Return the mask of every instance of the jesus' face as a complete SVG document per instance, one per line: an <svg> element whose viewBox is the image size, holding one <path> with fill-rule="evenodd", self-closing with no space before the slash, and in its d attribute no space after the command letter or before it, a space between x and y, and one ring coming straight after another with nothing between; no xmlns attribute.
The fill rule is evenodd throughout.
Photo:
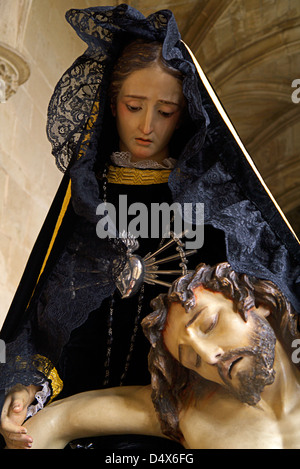
<svg viewBox="0 0 300 469"><path fill-rule="evenodd" d="M252 405L258 403L263 388L274 381L274 372L273 368L276 339L273 330L265 318L267 311L262 308L253 309L249 313L246 322L235 309L233 302L226 298L222 294L206 290L202 287L197 287L194 291L196 302L194 307L188 312L178 303L171 303L164 333L164 342L171 355L184 366L194 371L204 378L222 385L242 401Z"/></svg>

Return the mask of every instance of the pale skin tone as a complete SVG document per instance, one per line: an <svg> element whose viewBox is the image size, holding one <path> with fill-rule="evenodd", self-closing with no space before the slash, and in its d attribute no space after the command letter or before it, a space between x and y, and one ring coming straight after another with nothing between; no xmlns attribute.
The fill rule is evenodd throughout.
<svg viewBox="0 0 300 469"><path fill-rule="evenodd" d="M173 133L180 124L181 113L184 106L184 100L181 83L174 77L163 71L157 64L153 66L133 72L123 83L118 96L116 105L112 107L112 112L116 119L116 123L120 139L120 151L129 151L132 156L132 161L153 160L160 163L170 155L168 146Z"/></svg>
<svg viewBox="0 0 300 469"><path fill-rule="evenodd" d="M174 303L169 310L167 324L164 333L165 343L172 355L194 371L210 380L211 385L197 401L189 402L180 414L180 428L184 436L182 443L186 449L300 449L300 401L299 397L300 383L299 372L295 368L280 343L276 342L274 367L276 374L273 384L266 386L261 394L261 400L253 407L241 402L226 391L222 385L222 380L216 373L215 364L228 350L248 346L253 324L251 317L254 313L263 318L269 313L261 307L250 313L247 323L234 311L232 302L219 293L213 293L200 287L195 290L197 300L195 308L186 313L180 304ZM86 436L131 433L162 436L160 426L151 399L151 388L135 386L109 389L79 394L48 406L25 424L33 437L33 448L63 448L70 440ZM246 357L232 366L231 377L233 383L238 368L250 366Z"/></svg>
<svg viewBox="0 0 300 469"><path fill-rule="evenodd" d="M112 112L115 117L120 139L120 151L131 151L132 161L151 160L161 162L169 156L168 145L175 130L179 127L184 101L181 83L174 77L167 73L157 64L153 64L153 66L133 72L122 84L116 104L111 106ZM35 393L39 388L32 386L27 388L19 386L17 391L11 391L7 397L2 412L0 430L10 448L30 448L33 440L31 435L23 433L27 430L21 425L27 412L27 407L32 403Z"/></svg>
<svg viewBox="0 0 300 469"><path fill-rule="evenodd" d="M32 437L27 434L27 429L22 424L26 416L28 406L33 402L36 392L42 388L32 385L26 387L21 385L18 385L9 392L4 403L1 415L1 426L0 430L8 446L13 449L24 448L30 448L32 444Z"/></svg>
<svg viewBox="0 0 300 469"><path fill-rule="evenodd" d="M215 365L224 354L232 349L237 349L249 346L249 338L253 325L251 315L246 324L239 314L233 315L226 313L231 312L231 300L224 300L224 296L220 293L215 293L198 287L195 291L197 305L188 316L182 315L182 307L178 304L172 305L169 314L164 339L166 345L171 354L184 366L196 372L206 379L220 384L224 384ZM237 371L248 367L250 358L244 356L232 369L230 375L233 382ZM263 317L268 316L269 312L261 307L257 312ZM228 372L233 359L229 359L224 365ZM229 330L234 330L235 334L230 334ZM236 360L241 357L237 355Z"/></svg>

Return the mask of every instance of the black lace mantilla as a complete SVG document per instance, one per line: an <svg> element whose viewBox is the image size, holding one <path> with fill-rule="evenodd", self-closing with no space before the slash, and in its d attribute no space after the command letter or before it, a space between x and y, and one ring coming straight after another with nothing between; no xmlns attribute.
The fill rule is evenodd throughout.
<svg viewBox="0 0 300 469"><path fill-rule="evenodd" d="M111 7L99 7L82 10L73 9L67 12L66 17L81 39L87 43L88 47L84 54L78 58L64 74L56 87L48 108L47 134L52 146L57 165L62 171L66 170L75 150L77 143L83 140L82 134L91 115L93 105L99 94L99 87L105 90L101 94L101 109L104 109L106 94L110 71L124 44L133 37L141 37L147 40L164 42L163 55L174 67L181 70L192 79L194 79L194 67L190 61L184 60L180 46L180 36L172 11L164 10L155 13L146 18L138 11L127 5L121 5L115 8ZM203 119L202 111L199 107L200 95L197 100L198 106L194 105L195 86L189 84L186 88L186 95L191 107L193 118Z"/></svg>

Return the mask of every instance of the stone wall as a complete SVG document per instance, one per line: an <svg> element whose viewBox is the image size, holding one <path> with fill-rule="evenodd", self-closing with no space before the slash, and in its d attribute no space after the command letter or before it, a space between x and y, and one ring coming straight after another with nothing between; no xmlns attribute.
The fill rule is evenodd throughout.
<svg viewBox="0 0 300 469"><path fill-rule="evenodd" d="M17 88L16 92L0 105L0 326L3 321L19 282L31 250L61 179L62 175L56 167L45 131L47 107L54 87L63 72L84 49L84 45L65 21L64 14L70 8L86 8L94 3L78 0L0 0L0 43L10 50L23 57L30 70L30 74L27 80Z"/></svg>

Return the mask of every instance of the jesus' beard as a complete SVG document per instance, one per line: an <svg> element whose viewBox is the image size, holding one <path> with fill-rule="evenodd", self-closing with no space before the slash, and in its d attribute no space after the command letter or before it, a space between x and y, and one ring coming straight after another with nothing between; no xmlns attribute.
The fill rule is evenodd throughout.
<svg viewBox="0 0 300 469"><path fill-rule="evenodd" d="M273 367L274 364L276 337L272 328L267 321L253 313L254 325L255 323L254 332L251 338L251 343L250 347L232 350L224 355L218 364L218 370L221 377L224 382L224 387L227 390L242 402L251 405L255 405L260 401L262 392L265 386L273 383L275 378L275 371ZM234 382L238 381L238 385L234 384L224 371L222 364L226 361L237 356L247 357L251 357L251 366L244 370L236 373L236 378Z"/></svg>

